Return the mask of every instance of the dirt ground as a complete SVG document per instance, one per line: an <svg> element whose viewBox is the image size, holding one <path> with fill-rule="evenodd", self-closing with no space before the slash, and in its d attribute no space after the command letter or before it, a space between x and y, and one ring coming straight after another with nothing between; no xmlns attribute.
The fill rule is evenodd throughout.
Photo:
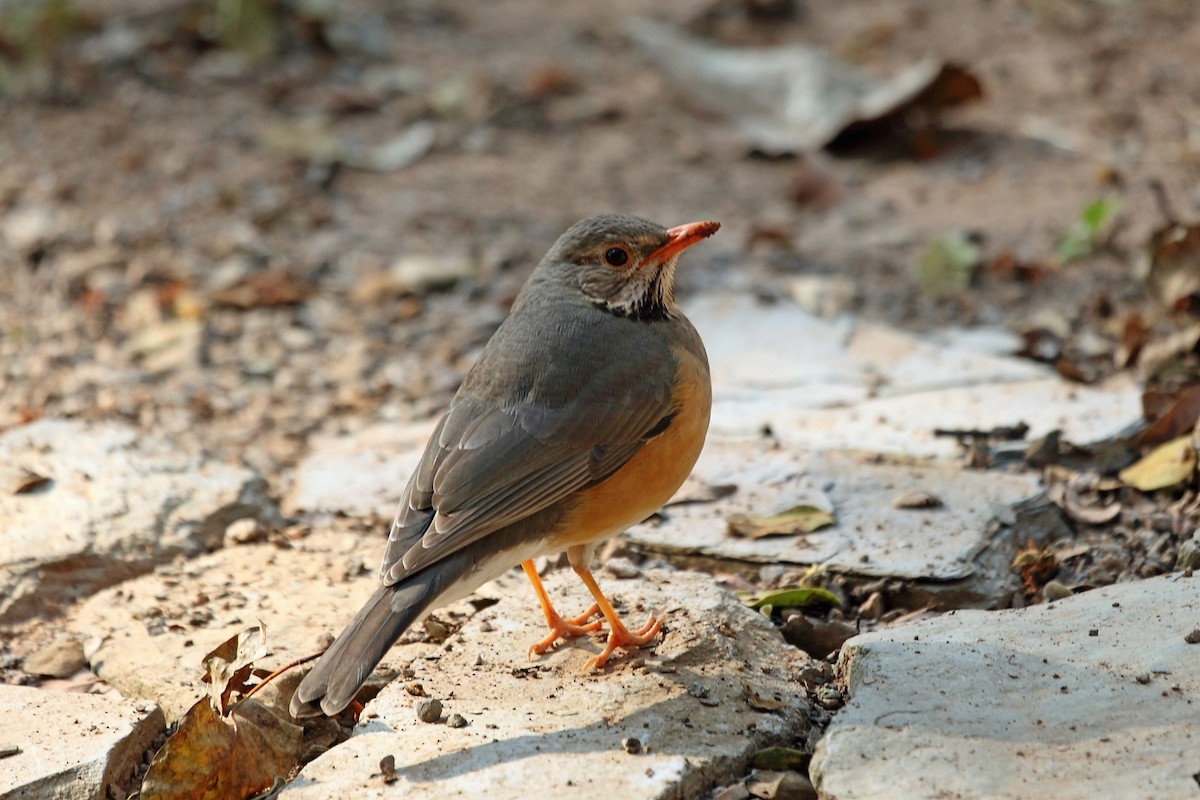
<svg viewBox="0 0 1200 800"><path fill-rule="evenodd" d="M1191 0L909 0L831 3L741 0L545 4L533 0L294 3L274 5L272 52L256 63L216 37L213 3L142 0L73 0L31 32L19 30L16 5L0 4L0 432L39 417L116 418L259 471L273 487L283 486L313 435L426 416L442 408L541 254L572 221L603 211L636 213L671 226L698 218L722 221L720 235L690 255L679 277L681 297L702 289L751 289L767 300L788 296L801 275L850 278L855 292L845 310L916 330L948 325L1001 324L1027 336L1031 352L1088 381L1138 366L1126 357L1132 318L1159 337L1186 322L1153 299L1139 270L1151 232L1167 223L1155 182L1179 221L1200 219L1200 14ZM816 45L883 77L929 54L968 69L982 84L983 98L937 115L916 114L809 155L767 156L746 145L723 116L698 109L629 42L622 23L635 15L651 17L708 40L743 47L799 42ZM965 289L938 297L919 281L918 260L929 242L964 232L981 254ZM433 141L411 164L382 170L355 156L415 130ZM1060 245L1095 200L1116 211L1081 255L1060 263ZM435 264L432 278L387 268L401 259Z"/></svg>
<svg viewBox="0 0 1200 800"><path fill-rule="evenodd" d="M309 431L391 416L423 415L439 407L541 253L572 220L605 210L638 213L669 224L700 218L721 219L725 229L680 275L682 295L699 287L747 286L779 296L797 274L833 274L854 278L859 312L907 326L1004 322L1018 329L1048 312L1072 327L1087 324L1095 304L1155 316L1134 269L1148 233L1163 222L1149 183L1161 180L1179 216L1196 215L1200 150L1200 80L1191 66L1200 46L1200 25L1188 2L1099 3L1062 0L798 4L790 18L761 21L751 12L773 3L688 2L657 12L653 3L566 4L549 13L538 2L338 4L339 51L286 14L276 30L281 52L253 67L205 35L207 4L100 0L78 4L81 32L64 34L47 81L6 102L0 120L0 201L9 234L0 281L3 362L0 427L36 416L118 416L251 464L271 477L295 463ZM857 147L849 157L764 158L740 144L727 120L695 111L625 40L618 21L640 13L733 45L803 42L821 45L883 76L927 53L964 65L982 81L985 97L932 123ZM1088 203L1107 196L1120 206L1104 246L1029 283L1014 270L979 269L967 291L939 300L920 291L914 265L924 243L958 229L977 237L985 264L1045 265ZM307 163L263 142L313 117L352 143L381 142L423 119L436 127L432 150L408 167L386 172ZM413 294L373 277L400 255L468 257L471 273L446 294ZM366 78L391 69L396 91L370 89ZM242 299L221 294L258 276Z"/></svg>

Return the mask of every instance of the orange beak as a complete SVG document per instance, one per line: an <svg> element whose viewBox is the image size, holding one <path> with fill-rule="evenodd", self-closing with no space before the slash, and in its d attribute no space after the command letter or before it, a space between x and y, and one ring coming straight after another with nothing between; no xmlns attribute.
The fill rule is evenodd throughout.
<svg viewBox="0 0 1200 800"><path fill-rule="evenodd" d="M720 223L715 221L698 221L674 227L667 230L668 242L650 254L646 263L664 263L684 250L702 240L714 234L720 227Z"/></svg>

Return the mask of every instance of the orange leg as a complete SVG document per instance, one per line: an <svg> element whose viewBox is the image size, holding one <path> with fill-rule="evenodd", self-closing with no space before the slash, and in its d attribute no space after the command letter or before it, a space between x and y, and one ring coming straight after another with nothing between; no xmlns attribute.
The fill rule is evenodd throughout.
<svg viewBox="0 0 1200 800"><path fill-rule="evenodd" d="M574 569L592 594L599 609L609 624L610 631L605 649L585 665L585 672L603 667L617 648L627 648L644 646L653 640L661 630L663 623L652 614L646 624L641 628L633 632L629 631L620 620L616 612L601 590L591 573L586 567L575 566Z"/></svg>
<svg viewBox="0 0 1200 800"><path fill-rule="evenodd" d="M593 618L603 610L595 603L582 615L569 619L564 619L556 612L532 562L528 560L521 564L538 597L549 629L547 636L530 647L530 658L543 654L556 644L560 639L576 637L599 630L602 625L602 620Z"/></svg>

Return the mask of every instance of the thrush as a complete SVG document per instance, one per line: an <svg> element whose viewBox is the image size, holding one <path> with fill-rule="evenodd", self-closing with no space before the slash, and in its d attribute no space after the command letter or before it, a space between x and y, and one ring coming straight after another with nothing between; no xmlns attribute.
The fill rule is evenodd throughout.
<svg viewBox="0 0 1200 800"><path fill-rule="evenodd" d="M519 293L508 316L488 342L439 421L405 489L386 544L378 588L298 686L291 703L292 715L334 714L345 708L397 638L424 612L460 599L519 563L533 585L550 631L531 647L531 655L542 654L561 640L608 627L607 645L586 667L601 668L616 650L644 646L660 633L662 622L654 616L633 631L625 626L589 571L597 544L652 515L680 486L698 458L710 423L711 387L707 357L699 335L677 306L672 287L679 253L717 231L720 223L705 221L668 228L634 216L600 215L575 223L555 242ZM570 619L558 615L534 568L532 558L563 551L596 602L586 613Z"/></svg>

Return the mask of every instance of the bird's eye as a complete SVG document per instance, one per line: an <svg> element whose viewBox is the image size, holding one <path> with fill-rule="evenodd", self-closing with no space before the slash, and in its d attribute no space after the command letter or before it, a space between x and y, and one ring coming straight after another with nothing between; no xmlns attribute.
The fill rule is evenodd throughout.
<svg viewBox="0 0 1200 800"><path fill-rule="evenodd" d="M607 249L604 256L606 262L613 267L620 267L625 265L629 259L628 253L625 249L617 247Z"/></svg>

